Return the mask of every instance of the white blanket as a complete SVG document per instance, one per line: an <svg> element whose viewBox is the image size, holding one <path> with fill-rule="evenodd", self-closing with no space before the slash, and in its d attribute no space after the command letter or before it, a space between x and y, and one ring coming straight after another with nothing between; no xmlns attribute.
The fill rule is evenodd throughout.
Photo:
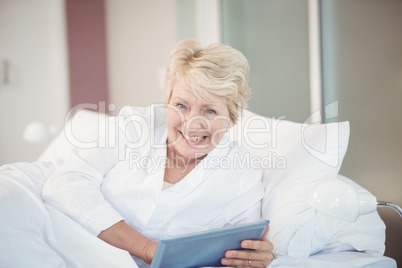
<svg viewBox="0 0 402 268"><path fill-rule="evenodd" d="M40 192L43 181L54 169L50 163L17 163L12 165L5 166L0 169L0 235L1 239L0 246L0 267L39 267L43 268L70 267L138 267L127 252L114 247L91 235L83 228L61 213L43 203L40 197Z"/></svg>
<svg viewBox="0 0 402 268"><path fill-rule="evenodd" d="M54 171L54 164L43 162L34 163L17 163L0 167L0 267L42 267L84 267L138 267L127 252L114 247L89 234L86 230L63 214L43 203L40 193L45 178ZM283 256L273 261L271 267L324 267L328 268L337 267L379 267L392 268L396 267L395 261L386 257L376 257L360 252L341 252L321 253L305 259L294 259Z"/></svg>

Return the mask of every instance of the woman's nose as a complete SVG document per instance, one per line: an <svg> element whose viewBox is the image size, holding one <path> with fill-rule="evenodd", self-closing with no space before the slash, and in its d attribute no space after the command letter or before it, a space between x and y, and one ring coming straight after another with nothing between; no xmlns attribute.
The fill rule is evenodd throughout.
<svg viewBox="0 0 402 268"><path fill-rule="evenodd" d="M203 129L208 129L208 127L210 124L209 120L200 114L200 113L191 111L189 114L186 118L185 124L187 129L190 131L192 130Z"/></svg>

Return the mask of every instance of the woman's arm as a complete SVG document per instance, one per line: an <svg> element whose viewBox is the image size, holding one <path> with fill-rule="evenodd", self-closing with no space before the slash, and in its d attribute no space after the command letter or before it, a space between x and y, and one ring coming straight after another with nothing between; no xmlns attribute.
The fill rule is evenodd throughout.
<svg viewBox="0 0 402 268"><path fill-rule="evenodd" d="M49 177L44 186L42 192L42 197L46 203L55 207L83 226L90 232L106 242L112 245L127 251L132 255L142 259L148 263L152 261L153 256L156 249L157 243L148 239L132 227L125 223L124 219L105 198L102 191L103 183L105 176L121 161L128 161L125 157L125 153L126 146L129 146L126 136L137 136L135 129L131 128L119 128L116 145L106 144L106 146L98 146L94 148L77 148L75 152L72 156L62 167Z"/></svg>
<svg viewBox="0 0 402 268"><path fill-rule="evenodd" d="M123 221L120 221L107 229L101 232L98 237L108 243L114 246L127 251L131 254L142 259L147 263L150 264L152 260L157 246L157 242L152 241L148 239L136 230L127 224Z"/></svg>
<svg viewBox="0 0 402 268"><path fill-rule="evenodd" d="M147 263L151 263L157 244L145 237L136 230L124 222L123 218L111 205L104 197L100 189L104 176L116 163L116 155L112 150L103 148L84 152L80 151L62 168L50 177L43 188L42 196L46 203L55 207L69 216L99 238L112 245L127 251L132 255L142 259Z"/></svg>
<svg viewBox="0 0 402 268"><path fill-rule="evenodd" d="M91 149L78 149L66 163L47 179L42 190L42 199L48 204L56 208L84 227L90 232L95 235L108 228L114 224L124 219L111 205L104 197L101 188L105 176L116 164L118 159L115 148L93 148Z"/></svg>

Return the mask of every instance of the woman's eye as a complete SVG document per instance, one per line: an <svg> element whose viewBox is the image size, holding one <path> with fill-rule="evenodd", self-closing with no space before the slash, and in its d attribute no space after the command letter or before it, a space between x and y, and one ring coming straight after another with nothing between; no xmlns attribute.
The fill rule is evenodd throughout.
<svg viewBox="0 0 402 268"><path fill-rule="evenodd" d="M181 105L180 103L176 105L181 109L186 109L186 106L182 104Z"/></svg>
<svg viewBox="0 0 402 268"><path fill-rule="evenodd" d="M215 114L215 111L211 109L209 109L205 111L207 112L205 113L210 114Z"/></svg>

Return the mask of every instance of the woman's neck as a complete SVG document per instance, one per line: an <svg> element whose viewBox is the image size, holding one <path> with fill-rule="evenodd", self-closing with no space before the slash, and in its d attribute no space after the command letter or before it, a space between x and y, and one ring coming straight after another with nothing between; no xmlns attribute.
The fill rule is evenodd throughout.
<svg viewBox="0 0 402 268"><path fill-rule="evenodd" d="M167 162L171 167L182 168L186 168L190 166L196 166L206 155L196 158L189 157L185 157L181 155L174 149L168 146L167 151Z"/></svg>
<svg viewBox="0 0 402 268"><path fill-rule="evenodd" d="M187 158L180 155L175 150L168 147L166 159L166 163L164 179L165 182L176 183L182 179L196 167L201 161L205 156L198 158Z"/></svg>

